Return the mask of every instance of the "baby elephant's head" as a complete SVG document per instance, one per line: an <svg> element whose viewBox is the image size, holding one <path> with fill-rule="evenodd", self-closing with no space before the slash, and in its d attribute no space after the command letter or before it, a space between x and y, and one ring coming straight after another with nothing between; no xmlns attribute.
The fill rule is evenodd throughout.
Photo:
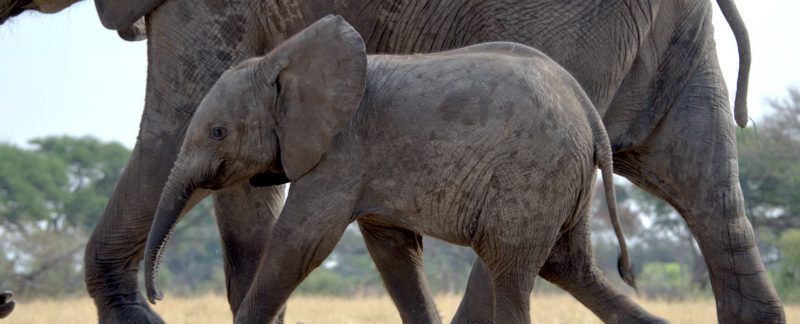
<svg viewBox="0 0 800 324"><path fill-rule="evenodd" d="M347 123L359 105L364 91L366 75L366 54L364 44L359 34L339 16L327 16L291 38L265 56L248 60L225 72L201 102L190 123L180 152L163 191L147 243L145 272L148 298L151 303L162 297L156 287L157 266L169 237L181 215L210 192L241 183L257 175L271 174L273 179L295 180L310 171L320 160L331 144L333 138Z"/></svg>

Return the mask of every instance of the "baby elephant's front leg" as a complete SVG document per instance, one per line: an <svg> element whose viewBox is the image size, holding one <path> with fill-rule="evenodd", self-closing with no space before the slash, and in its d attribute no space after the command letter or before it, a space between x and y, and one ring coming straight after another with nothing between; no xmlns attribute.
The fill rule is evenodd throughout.
<svg viewBox="0 0 800 324"><path fill-rule="evenodd" d="M265 253L253 283L236 315L235 323L272 323L292 292L310 272L320 265L332 251L351 220L353 200L346 191L330 190L328 195L319 194L319 190L303 191L303 180L293 184L284 209L267 241Z"/></svg>

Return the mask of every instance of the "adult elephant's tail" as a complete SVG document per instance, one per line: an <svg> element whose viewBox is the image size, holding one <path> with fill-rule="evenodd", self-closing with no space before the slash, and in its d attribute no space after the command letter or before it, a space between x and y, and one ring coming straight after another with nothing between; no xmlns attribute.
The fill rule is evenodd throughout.
<svg viewBox="0 0 800 324"><path fill-rule="evenodd" d="M739 54L739 66L737 84L734 105L734 114L736 123L742 128L746 127L748 121L747 102L747 95L749 79L749 72L751 64L751 57L749 35L742 19L735 5L733 0L716 0L725 18L732 30L737 43Z"/></svg>

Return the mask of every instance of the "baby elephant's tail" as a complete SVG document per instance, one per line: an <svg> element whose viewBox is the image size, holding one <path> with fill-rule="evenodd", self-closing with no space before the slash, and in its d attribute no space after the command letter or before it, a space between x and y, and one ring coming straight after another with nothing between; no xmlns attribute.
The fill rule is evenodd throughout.
<svg viewBox="0 0 800 324"><path fill-rule="evenodd" d="M633 268L628 251L624 235L620 223L617 211L616 198L613 177L613 161L609 139L604 127L597 113L593 110L591 113L592 126L594 131L595 145L595 162L600 168L603 181L605 194L611 222L620 246L620 255L618 259L618 270L621 277L626 283L637 290Z"/></svg>

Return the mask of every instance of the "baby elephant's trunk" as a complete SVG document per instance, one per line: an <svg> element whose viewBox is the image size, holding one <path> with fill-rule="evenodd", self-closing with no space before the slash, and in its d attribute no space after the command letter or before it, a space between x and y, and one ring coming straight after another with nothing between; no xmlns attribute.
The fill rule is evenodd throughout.
<svg viewBox="0 0 800 324"><path fill-rule="evenodd" d="M168 184L161 197L148 238L146 245L145 256L145 280L146 292L149 302L155 304L156 300L160 300L164 297L158 288L157 280L159 265L165 251L166 246L173 233L182 213L195 189L193 186L185 186L182 188L176 189Z"/></svg>
<svg viewBox="0 0 800 324"><path fill-rule="evenodd" d="M161 300L163 295L158 288L157 281L158 268L165 251L168 242L178 222L186 212L211 193L207 190L197 188L186 172L176 166L172 171L163 191L150 231L146 245L144 262L145 270L145 282L147 298L151 303L155 304L156 300Z"/></svg>

